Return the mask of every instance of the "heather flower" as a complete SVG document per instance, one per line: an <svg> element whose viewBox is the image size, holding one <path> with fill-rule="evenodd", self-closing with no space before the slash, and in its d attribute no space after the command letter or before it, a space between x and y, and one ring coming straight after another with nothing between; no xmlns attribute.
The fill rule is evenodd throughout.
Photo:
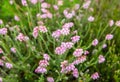
<svg viewBox="0 0 120 82"><path fill-rule="evenodd" d="M66 35L70 34L70 29L66 28L62 28L61 33L62 35Z"/></svg>
<svg viewBox="0 0 120 82"><path fill-rule="evenodd" d="M10 50L12 51L10 52L16 53L16 48L12 47Z"/></svg>
<svg viewBox="0 0 120 82"><path fill-rule="evenodd" d="M4 66L4 64L3 60L0 59L0 66Z"/></svg>
<svg viewBox="0 0 120 82"><path fill-rule="evenodd" d="M0 18L0 25L4 23L3 22Z"/></svg>
<svg viewBox="0 0 120 82"><path fill-rule="evenodd" d="M20 18L16 15L15 14L14 18L16 21L20 21Z"/></svg>
<svg viewBox="0 0 120 82"><path fill-rule="evenodd" d="M48 13L49 11L47 9L43 8L40 10L44 13Z"/></svg>
<svg viewBox="0 0 120 82"><path fill-rule="evenodd" d="M38 37L39 27L37 25L33 30L33 37L36 38Z"/></svg>
<svg viewBox="0 0 120 82"><path fill-rule="evenodd" d="M88 55L89 53L89 51L84 51L84 55Z"/></svg>
<svg viewBox="0 0 120 82"><path fill-rule="evenodd" d="M45 33L48 31L46 27L44 26L39 26L39 28L40 32Z"/></svg>
<svg viewBox="0 0 120 82"><path fill-rule="evenodd" d="M83 53L83 49L76 49L73 53L74 56L76 57L80 57Z"/></svg>
<svg viewBox="0 0 120 82"><path fill-rule="evenodd" d="M24 41L28 41L29 39L29 37L28 36L24 36Z"/></svg>
<svg viewBox="0 0 120 82"><path fill-rule="evenodd" d="M59 30L57 30L52 33L52 37L55 38L59 38L61 34L61 30L57 29Z"/></svg>
<svg viewBox="0 0 120 82"><path fill-rule="evenodd" d="M25 39L23 34L22 33L18 33L20 34L15 38L21 42L25 40L23 39Z"/></svg>
<svg viewBox="0 0 120 82"><path fill-rule="evenodd" d="M68 12L66 8L63 12L63 13L65 16L69 13Z"/></svg>
<svg viewBox="0 0 120 82"><path fill-rule="evenodd" d="M103 44L102 48L106 48L107 46L107 44Z"/></svg>
<svg viewBox="0 0 120 82"><path fill-rule="evenodd" d="M39 66L35 69L36 74L37 73L42 73L42 74L47 72L47 69L43 67Z"/></svg>
<svg viewBox="0 0 120 82"><path fill-rule="evenodd" d="M25 0L21 0L23 6L27 6L27 1Z"/></svg>
<svg viewBox="0 0 120 82"><path fill-rule="evenodd" d="M2 48L0 48L0 54L4 53L3 52Z"/></svg>
<svg viewBox="0 0 120 82"><path fill-rule="evenodd" d="M95 73L91 75L91 77L94 81L95 80L99 78L99 76L98 72L95 72Z"/></svg>
<svg viewBox="0 0 120 82"><path fill-rule="evenodd" d="M114 21L112 20L109 21L109 26L112 27L114 25Z"/></svg>
<svg viewBox="0 0 120 82"><path fill-rule="evenodd" d="M115 25L119 27L120 27L120 20L118 21L116 21Z"/></svg>
<svg viewBox="0 0 120 82"><path fill-rule="evenodd" d="M0 82L3 82L2 78L0 76Z"/></svg>
<svg viewBox="0 0 120 82"><path fill-rule="evenodd" d="M50 4L46 3L47 2L43 2L41 5L42 8L50 8Z"/></svg>
<svg viewBox="0 0 120 82"><path fill-rule="evenodd" d="M89 22L93 22L94 21L94 17L92 16L91 15L88 19Z"/></svg>
<svg viewBox="0 0 120 82"><path fill-rule="evenodd" d="M0 28L0 34L2 35L6 35L7 33L7 28Z"/></svg>
<svg viewBox="0 0 120 82"><path fill-rule="evenodd" d="M71 13L67 13L69 14L65 14L65 16L67 19L71 19L73 16L73 14Z"/></svg>
<svg viewBox="0 0 120 82"><path fill-rule="evenodd" d="M79 4L75 4L75 10L77 10L81 7L80 6Z"/></svg>
<svg viewBox="0 0 120 82"><path fill-rule="evenodd" d="M57 47L55 50L55 54L61 55L65 53L66 49L65 47L59 46L61 47Z"/></svg>
<svg viewBox="0 0 120 82"><path fill-rule="evenodd" d="M111 34L107 34L105 38L106 40L110 40L113 39L113 35Z"/></svg>
<svg viewBox="0 0 120 82"><path fill-rule="evenodd" d="M73 62L74 65L77 65L84 62L85 60L86 62L86 56L81 56L79 57L74 61Z"/></svg>
<svg viewBox="0 0 120 82"><path fill-rule="evenodd" d="M38 25L42 25L45 24L41 21L38 21L37 23Z"/></svg>
<svg viewBox="0 0 120 82"><path fill-rule="evenodd" d="M7 62L8 63L5 63L6 68L10 69L14 67L13 66L11 63Z"/></svg>
<svg viewBox="0 0 120 82"><path fill-rule="evenodd" d="M30 2L33 4L35 4L39 1L37 0L30 0Z"/></svg>
<svg viewBox="0 0 120 82"><path fill-rule="evenodd" d="M42 67L47 67L49 64L47 60L40 60L39 62L39 66Z"/></svg>
<svg viewBox="0 0 120 82"><path fill-rule="evenodd" d="M53 77L47 77L47 81L50 82L54 82L54 81Z"/></svg>
<svg viewBox="0 0 120 82"><path fill-rule="evenodd" d="M71 49L72 48L74 44L71 42L62 42L61 46L67 49Z"/></svg>
<svg viewBox="0 0 120 82"><path fill-rule="evenodd" d="M52 15L49 11L47 14L47 17L51 19L52 17Z"/></svg>
<svg viewBox="0 0 120 82"><path fill-rule="evenodd" d="M43 19L47 18L47 14L43 14L39 16L41 17L39 18L43 18Z"/></svg>
<svg viewBox="0 0 120 82"><path fill-rule="evenodd" d="M64 68L68 65L68 61L67 60L63 60L65 61L61 62L61 66L60 67Z"/></svg>
<svg viewBox="0 0 120 82"><path fill-rule="evenodd" d="M48 61L50 60L50 56L47 54L43 54L43 58Z"/></svg>
<svg viewBox="0 0 120 82"><path fill-rule="evenodd" d="M58 0L58 3L56 3L60 6L64 5L63 4L63 0Z"/></svg>
<svg viewBox="0 0 120 82"><path fill-rule="evenodd" d="M2 60L6 60L6 57L4 56L2 56Z"/></svg>
<svg viewBox="0 0 120 82"><path fill-rule="evenodd" d="M72 42L75 43L79 41L80 40L80 36L76 36L78 35L71 37Z"/></svg>
<svg viewBox="0 0 120 82"><path fill-rule="evenodd" d="M60 8L56 5L53 5L54 10L58 10Z"/></svg>
<svg viewBox="0 0 120 82"><path fill-rule="evenodd" d="M89 0L85 2L82 7L85 9L88 9L91 2L90 0Z"/></svg>
<svg viewBox="0 0 120 82"><path fill-rule="evenodd" d="M67 68L65 68L67 73L73 71L75 68L74 64L69 64L69 65L65 67Z"/></svg>
<svg viewBox="0 0 120 82"><path fill-rule="evenodd" d="M74 24L73 22L68 22L70 23L66 23L61 27L64 28L68 28L68 29L72 27Z"/></svg>
<svg viewBox="0 0 120 82"><path fill-rule="evenodd" d="M72 73L72 75L76 78L80 77L79 76L79 73L77 68L75 68Z"/></svg>
<svg viewBox="0 0 120 82"><path fill-rule="evenodd" d="M100 60L97 62L102 63L105 61L105 57L103 55L99 55L98 59Z"/></svg>
<svg viewBox="0 0 120 82"><path fill-rule="evenodd" d="M92 42L92 45L95 46L98 44L98 40L96 39L95 38Z"/></svg>

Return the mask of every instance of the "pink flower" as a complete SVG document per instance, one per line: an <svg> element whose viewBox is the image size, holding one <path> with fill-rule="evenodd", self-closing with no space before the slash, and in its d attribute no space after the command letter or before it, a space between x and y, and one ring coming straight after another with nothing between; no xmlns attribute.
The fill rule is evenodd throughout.
<svg viewBox="0 0 120 82"><path fill-rule="evenodd" d="M89 51L84 51L84 55L88 55L89 53Z"/></svg>
<svg viewBox="0 0 120 82"><path fill-rule="evenodd" d="M47 2L43 2L41 5L42 8L50 8L50 4L46 3Z"/></svg>
<svg viewBox="0 0 120 82"><path fill-rule="evenodd" d="M70 23L66 23L61 27L64 28L68 28L68 29L72 27L74 24L73 22L68 22Z"/></svg>
<svg viewBox="0 0 120 82"><path fill-rule="evenodd" d="M0 66L4 66L4 64L3 60L0 59Z"/></svg>
<svg viewBox="0 0 120 82"><path fill-rule="evenodd" d="M105 38L106 40L110 40L113 39L113 35L111 34L107 34Z"/></svg>
<svg viewBox="0 0 120 82"><path fill-rule="evenodd" d="M107 46L107 44L103 44L102 48L106 48Z"/></svg>
<svg viewBox="0 0 120 82"><path fill-rule="evenodd" d="M63 0L58 0L58 3L56 3L60 6L64 5L63 4Z"/></svg>
<svg viewBox="0 0 120 82"><path fill-rule="evenodd" d="M44 26L39 26L39 28L40 32L45 33L48 31L46 27Z"/></svg>
<svg viewBox="0 0 120 82"><path fill-rule="evenodd" d="M90 0L89 0L85 2L82 7L85 9L88 9L91 2Z"/></svg>
<svg viewBox="0 0 120 82"><path fill-rule="evenodd" d="M0 25L4 23L3 22L0 18Z"/></svg>
<svg viewBox="0 0 120 82"><path fill-rule="evenodd" d="M65 16L67 19L71 19L73 16L73 14L71 13L67 13L69 14L65 14Z"/></svg>
<svg viewBox="0 0 120 82"><path fill-rule="evenodd" d="M35 4L39 1L37 0L30 0L30 2L33 4Z"/></svg>
<svg viewBox="0 0 120 82"><path fill-rule="evenodd" d="M8 63L5 63L6 68L10 69L14 67L13 66L12 64L7 62Z"/></svg>
<svg viewBox="0 0 120 82"><path fill-rule="evenodd" d="M75 68L72 73L72 75L76 78L80 77L79 76L79 73L77 68Z"/></svg>
<svg viewBox="0 0 120 82"><path fill-rule="evenodd" d="M81 7L80 6L79 4L75 4L75 10L77 10Z"/></svg>
<svg viewBox="0 0 120 82"><path fill-rule="evenodd" d="M1 36L2 35L6 35L7 33L7 28L1 28L0 31Z"/></svg>
<svg viewBox="0 0 120 82"><path fill-rule="evenodd" d="M98 59L99 57L99 61L97 62L102 63L106 60L105 59L103 55L99 55Z"/></svg>
<svg viewBox="0 0 120 82"><path fill-rule="evenodd" d="M27 6L27 1L25 0L21 0L23 6Z"/></svg>
<svg viewBox="0 0 120 82"><path fill-rule="evenodd" d="M73 53L74 56L76 57L80 57L83 53L83 49L76 49Z"/></svg>
<svg viewBox="0 0 120 82"><path fill-rule="evenodd" d="M116 21L115 25L119 27L120 27L120 20L118 21Z"/></svg>
<svg viewBox="0 0 120 82"><path fill-rule="evenodd" d="M65 53L66 49L65 47L59 46L61 47L57 47L55 50L55 54L61 55Z"/></svg>
<svg viewBox="0 0 120 82"><path fill-rule="evenodd" d="M92 42L92 45L95 46L98 44L98 40L96 39L95 38Z"/></svg>
<svg viewBox="0 0 120 82"><path fill-rule="evenodd" d="M52 17L52 15L49 11L47 14L47 17L51 19Z"/></svg>
<svg viewBox="0 0 120 82"><path fill-rule="evenodd" d="M77 65L84 62L85 60L86 62L86 56L81 56L77 58L73 63L75 65Z"/></svg>
<svg viewBox="0 0 120 82"><path fill-rule="evenodd" d="M68 65L68 61L67 60L63 60L65 61L61 62L61 66L60 67L64 68Z"/></svg>
<svg viewBox="0 0 120 82"><path fill-rule="evenodd" d="M75 68L74 64L68 64L70 65L66 66L66 68L65 68L67 72L67 73L73 71Z"/></svg>
<svg viewBox="0 0 120 82"><path fill-rule="evenodd" d="M37 73L42 73L42 74L47 72L47 69L43 67L39 66L35 69L36 74Z"/></svg>
<svg viewBox="0 0 120 82"><path fill-rule="evenodd" d="M44 54L43 57L45 60L49 61L50 60L50 56L48 54Z"/></svg>
<svg viewBox="0 0 120 82"><path fill-rule="evenodd" d="M2 48L0 48L0 54L4 53L3 52Z"/></svg>
<svg viewBox="0 0 120 82"><path fill-rule="evenodd" d="M62 42L61 46L67 49L71 49L72 48L74 44L71 42Z"/></svg>
<svg viewBox="0 0 120 82"><path fill-rule="evenodd" d="M54 10L58 10L60 8L56 5L53 5Z"/></svg>
<svg viewBox="0 0 120 82"><path fill-rule="evenodd" d="M15 14L14 18L16 21L20 21L20 18L16 15Z"/></svg>
<svg viewBox="0 0 120 82"><path fill-rule="evenodd" d="M16 53L16 48L12 47L10 50L12 51L10 52Z"/></svg>
<svg viewBox="0 0 120 82"><path fill-rule="evenodd" d="M91 75L91 77L94 81L95 80L99 78L99 76L98 72L95 72L95 73Z"/></svg>
<svg viewBox="0 0 120 82"><path fill-rule="evenodd" d="M114 25L114 21L112 20L109 21L109 26L112 27Z"/></svg>
<svg viewBox="0 0 120 82"><path fill-rule="evenodd" d="M48 13L49 11L47 9L43 8L40 10L44 13Z"/></svg>
<svg viewBox="0 0 120 82"><path fill-rule="evenodd" d="M61 33L62 35L66 35L70 34L70 29L66 28L62 28Z"/></svg>
<svg viewBox="0 0 120 82"><path fill-rule="evenodd" d="M93 22L94 21L94 17L92 16L91 15L88 19L89 22Z"/></svg>
<svg viewBox="0 0 120 82"><path fill-rule="evenodd" d="M2 78L0 76L0 82L3 82Z"/></svg>
<svg viewBox="0 0 120 82"><path fill-rule="evenodd" d="M47 81L50 82L54 82L54 81L53 77L47 77Z"/></svg>
<svg viewBox="0 0 120 82"><path fill-rule="evenodd" d="M47 14L43 14L39 16L41 17L39 18L43 18L43 19L47 18Z"/></svg>
<svg viewBox="0 0 120 82"><path fill-rule="evenodd" d="M47 67L49 64L47 60L40 60L39 62L39 66L42 67Z"/></svg>
<svg viewBox="0 0 120 82"><path fill-rule="evenodd" d="M25 39L23 34L22 33L18 33L20 34L15 38L21 42L25 40L23 39Z"/></svg>
<svg viewBox="0 0 120 82"><path fill-rule="evenodd" d="M80 40L80 36L76 36L78 35L71 37L72 42L75 43L79 41Z"/></svg>
<svg viewBox="0 0 120 82"><path fill-rule="evenodd" d="M52 37L55 38L59 38L61 34L61 30L57 29L59 30L57 30L52 33Z"/></svg>
<svg viewBox="0 0 120 82"><path fill-rule="evenodd" d="M36 38L38 37L39 27L37 25L33 30L33 37Z"/></svg>

